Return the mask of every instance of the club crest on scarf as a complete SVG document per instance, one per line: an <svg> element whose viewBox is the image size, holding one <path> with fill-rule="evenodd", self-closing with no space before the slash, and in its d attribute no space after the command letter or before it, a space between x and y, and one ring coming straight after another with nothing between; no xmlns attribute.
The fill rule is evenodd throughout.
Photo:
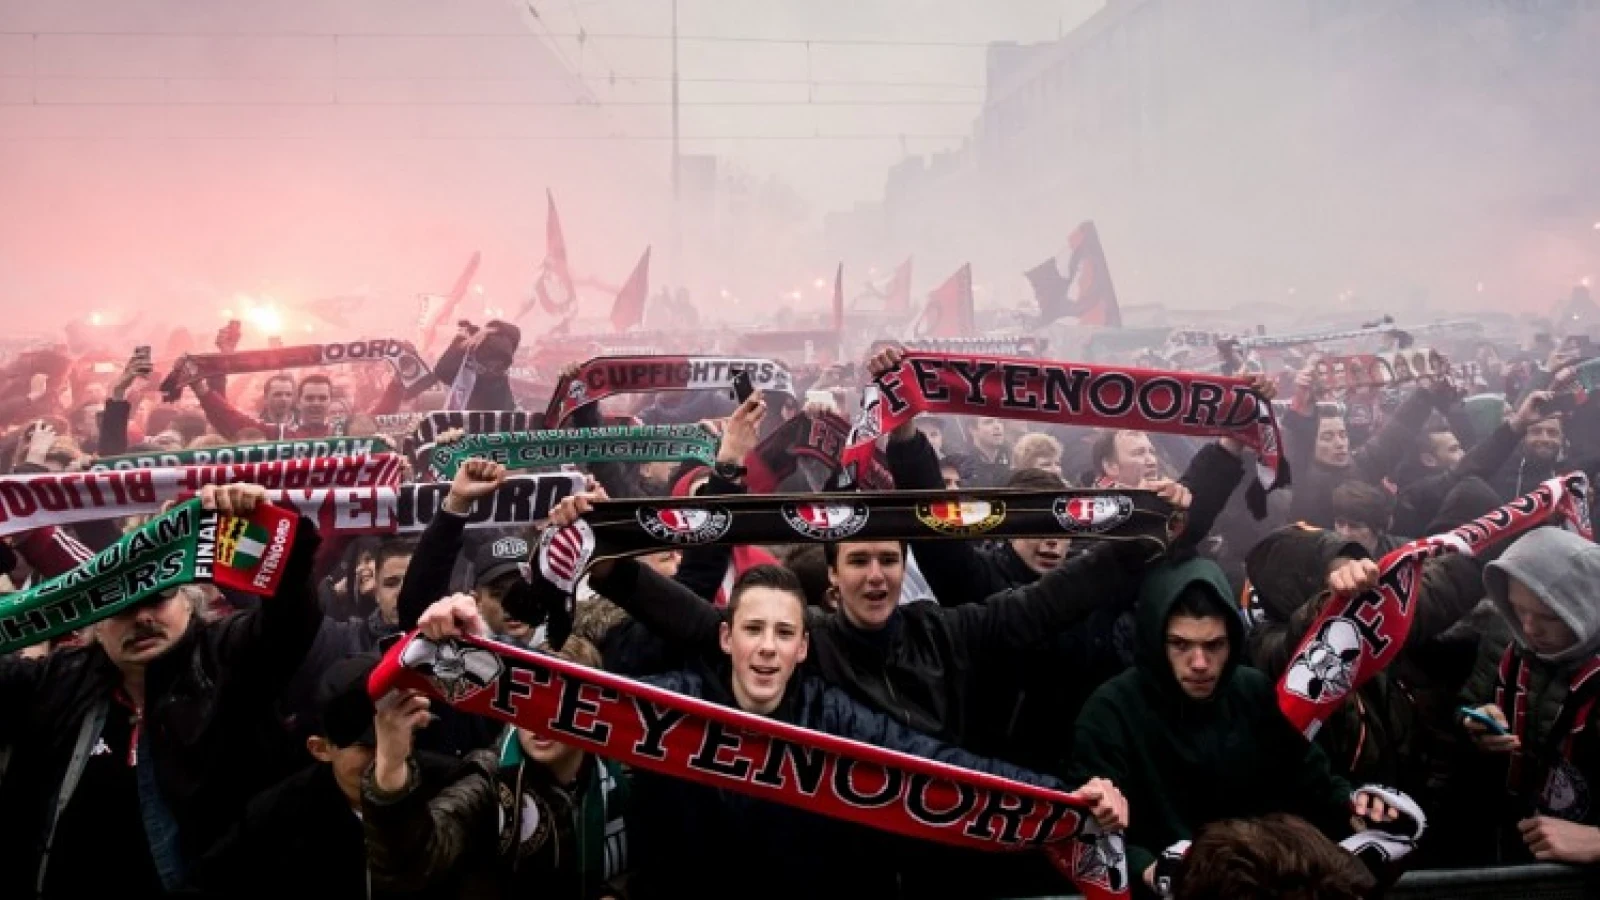
<svg viewBox="0 0 1600 900"><path fill-rule="evenodd" d="M1005 520L1007 507L1000 501L959 500L916 504L916 516L925 525L938 532L951 535L974 536L988 532Z"/></svg>
<svg viewBox="0 0 1600 900"><path fill-rule="evenodd" d="M649 534L657 539L677 544L695 544L713 542L726 534L732 524L732 515L724 508L712 506L703 508L682 507L664 508L641 507L637 514L638 522Z"/></svg>
<svg viewBox="0 0 1600 900"><path fill-rule="evenodd" d="M1052 512L1062 527L1069 532L1099 533L1118 527L1131 517L1134 509L1132 500L1124 496L1102 496L1082 497L1060 497L1055 501Z"/></svg>
<svg viewBox="0 0 1600 900"><path fill-rule="evenodd" d="M1315 637L1295 659L1284 676L1284 685L1286 690L1312 701L1334 701L1347 695L1352 688L1357 664L1361 656L1361 633L1355 622L1341 617L1328 620L1318 630Z"/></svg>
<svg viewBox="0 0 1600 900"><path fill-rule="evenodd" d="M499 678L502 668L500 660L492 653L484 649L452 641L435 642L419 637L406 645L400 660L402 665L423 675L448 702L455 703L467 699L490 686Z"/></svg>
<svg viewBox="0 0 1600 900"><path fill-rule="evenodd" d="M1587 780L1579 769L1565 759L1555 761L1550 767L1540 800L1541 809L1548 814L1568 821L1581 822L1587 821L1591 805L1591 793Z"/></svg>
<svg viewBox="0 0 1600 900"><path fill-rule="evenodd" d="M1096 885L1109 892L1119 893L1127 889L1128 879L1123 839L1120 834L1101 832L1091 839L1086 833L1074 843L1071 862L1073 878L1080 883Z"/></svg>
<svg viewBox="0 0 1600 900"><path fill-rule="evenodd" d="M595 535L590 525L580 518L571 525L559 528L547 528L541 536L538 559L540 571L544 578L567 592L571 592L588 564L596 545Z"/></svg>
<svg viewBox="0 0 1600 900"><path fill-rule="evenodd" d="M859 532L868 522L869 512L864 503L790 503L782 506L782 514L786 522L799 533L814 540L832 541L845 539Z"/></svg>

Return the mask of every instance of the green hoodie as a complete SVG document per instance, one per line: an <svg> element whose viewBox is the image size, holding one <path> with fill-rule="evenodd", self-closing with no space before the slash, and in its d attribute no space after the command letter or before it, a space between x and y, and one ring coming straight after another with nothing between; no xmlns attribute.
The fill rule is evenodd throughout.
<svg viewBox="0 0 1600 900"><path fill-rule="evenodd" d="M1203 825L1219 820L1285 812L1301 815L1322 829L1343 837L1347 823L1351 786L1330 773L1326 756L1291 727L1278 710L1274 686L1262 672L1239 663L1245 645L1242 619L1229 603L1230 588L1221 570L1208 560L1196 559L1149 569L1141 585L1136 617L1137 661L1134 667L1101 686L1091 697L1077 720L1072 757L1073 782L1097 776L1111 779L1128 799L1131 826L1127 834L1129 875L1142 886L1144 872L1169 845L1192 838ZM1191 583L1207 594L1227 626L1231 653L1212 697L1202 701L1185 696L1166 657L1165 630L1174 603Z"/></svg>

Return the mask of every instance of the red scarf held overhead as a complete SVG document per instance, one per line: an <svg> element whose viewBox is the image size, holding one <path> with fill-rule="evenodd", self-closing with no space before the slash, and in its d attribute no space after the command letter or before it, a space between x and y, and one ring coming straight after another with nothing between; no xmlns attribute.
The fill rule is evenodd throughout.
<svg viewBox="0 0 1600 900"><path fill-rule="evenodd" d="M1271 406L1256 394L1248 379L1021 358L909 351L896 369L879 377L867 390L844 460L848 472L853 463L860 472L876 439L922 413L976 416L1083 426L1140 430L1196 436L1232 436L1257 452L1260 484L1270 488L1289 484L1280 433Z"/></svg>
<svg viewBox="0 0 1600 900"><path fill-rule="evenodd" d="M568 744L627 765L925 841L998 852L1040 850L1092 900L1128 897L1128 880L1120 835L1100 833L1087 804L1075 796L864 744L700 700L547 655L472 637L434 643L414 632L391 648L369 679L369 694L378 699L395 689L415 688L462 710L548 735Z"/></svg>
<svg viewBox="0 0 1600 900"><path fill-rule="evenodd" d="M1380 562L1379 584L1374 590L1352 596L1335 595L1302 640L1277 686L1279 707L1288 720L1310 739L1345 699L1387 666L1403 647L1411 626L1424 563L1433 558L1450 553L1478 554L1490 546L1541 525L1560 523L1590 539L1587 477L1577 471L1545 481L1529 493L1447 533L1418 539L1389 552Z"/></svg>

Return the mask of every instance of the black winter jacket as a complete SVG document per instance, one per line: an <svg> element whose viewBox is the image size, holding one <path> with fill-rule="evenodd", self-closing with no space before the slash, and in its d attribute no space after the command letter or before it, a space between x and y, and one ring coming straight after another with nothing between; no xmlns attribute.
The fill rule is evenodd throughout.
<svg viewBox="0 0 1600 900"><path fill-rule="evenodd" d="M977 752L996 753L1004 737L981 727L983 709L1008 708L1022 686L1014 682L1013 657L1023 650L1084 620L1096 611L1133 593L1138 562L1126 558L1128 551L1144 552L1125 543L1097 547L1032 584L997 594L984 603L945 608L928 602L900 606L883 629L872 633L856 628L840 613L808 609L811 646L807 664L858 701L892 716L899 723ZM718 634L722 613L687 589L630 560L618 560L604 578L592 577L591 584L667 641L691 654L713 658L720 653Z"/></svg>
<svg viewBox="0 0 1600 900"><path fill-rule="evenodd" d="M210 623L194 617L182 639L146 668L144 729L159 788L178 826L182 858L194 862L238 820L251 796L298 768L305 758L293 745L275 711L275 702L303 661L323 618L308 574L318 539L314 524L302 518L278 594L253 609ZM76 749L87 757L122 676L97 643L36 659L0 658L0 746L10 746L11 755L0 791L0 895L13 898L33 897L63 790L76 786L64 784Z"/></svg>
<svg viewBox="0 0 1600 900"><path fill-rule="evenodd" d="M898 895L895 873L897 840L880 832L789 807L646 772L636 772L628 831L635 872L630 884L630 900L651 900L658 897L741 898L756 893L784 898L892 898ZM1026 783L1059 789L1062 783L945 745L853 700L846 692L802 671L795 674L773 718L797 726ZM647 679L662 688L729 706L734 706L726 658L711 666Z"/></svg>

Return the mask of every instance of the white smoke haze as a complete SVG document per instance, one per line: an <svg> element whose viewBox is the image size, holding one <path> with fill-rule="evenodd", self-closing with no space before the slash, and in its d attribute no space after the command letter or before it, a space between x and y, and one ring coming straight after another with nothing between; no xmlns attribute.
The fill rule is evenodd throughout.
<svg viewBox="0 0 1600 900"><path fill-rule="evenodd" d="M324 296L365 295L358 332L414 318L416 293L444 293L474 250L484 254L468 316L519 311L544 253L545 189L555 194L586 319L599 323L645 245L653 246L651 287L686 285L705 319L821 321L835 264L844 261L847 296L914 255L916 299L970 260L982 309L1028 307L1022 271L1061 249L1075 224L1095 220L1129 320L1163 306L1169 324L1206 324L1206 311L1245 306L1278 317L1349 321L1371 310L1413 319L1485 311L1547 314L1580 280L1600 275L1600 79L1593 78L1600 10L1594 3L1388 0L994 0L679 0L682 174L678 240L672 210L670 0L276 0L272 3L165 0L0 0L0 300L9 328L45 330L95 312L110 324L139 315L210 330L230 311L269 306L298 325L297 304ZM551 323L534 311L521 324L537 333Z"/></svg>

